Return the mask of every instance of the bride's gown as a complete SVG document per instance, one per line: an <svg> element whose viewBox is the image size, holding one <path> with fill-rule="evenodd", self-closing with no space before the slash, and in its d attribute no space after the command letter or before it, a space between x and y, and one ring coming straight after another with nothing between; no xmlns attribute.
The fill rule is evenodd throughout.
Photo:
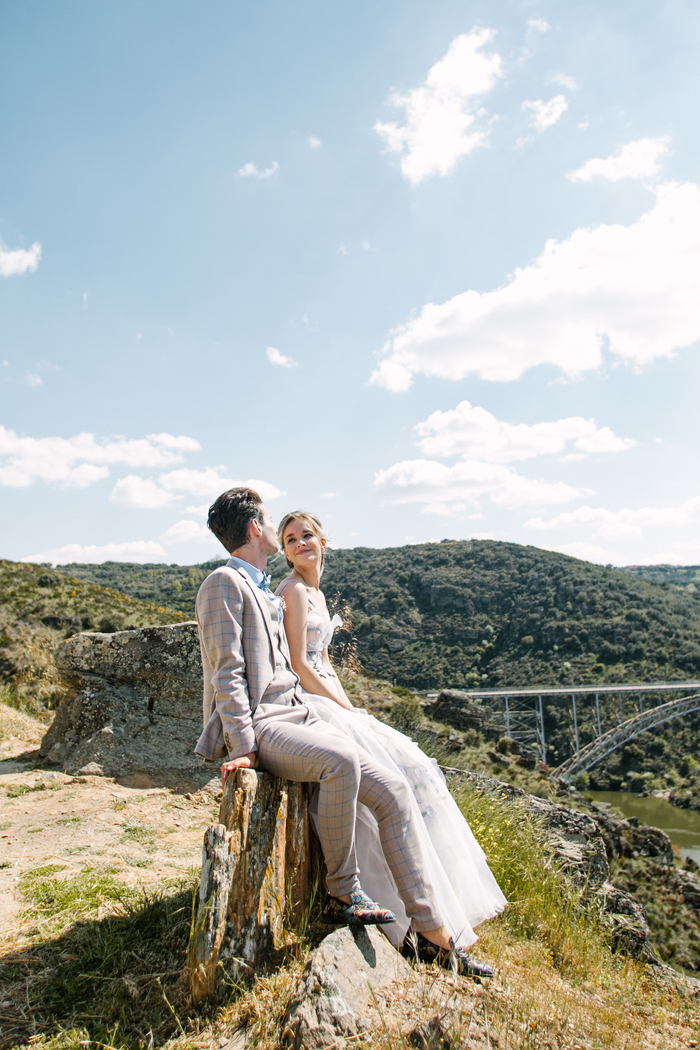
<svg viewBox="0 0 700 1050"><path fill-rule="evenodd" d="M313 702L320 717L346 732L377 761L403 776L411 788L415 824L422 846L424 870L433 888L433 898L446 926L458 945L469 946L477 940L473 927L501 912L507 902L487 864L486 858L448 789L445 778L435 760L425 755L413 740L360 709L347 710L328 698L314 695ZM382 929L396 945L401 943L409 926L409 921L382 850L376 821L368 808L358 803L356 830L356 842L361 887L375 900L394 911L398 921ZM343 623L336 615L331 622L327 611L316 607L310 600L307 628L307 660L332 691L336 689L331 666L323 663L323 651L330 644L335 628ZM311 814L313 820L315 808L312 797Z"/></svg>

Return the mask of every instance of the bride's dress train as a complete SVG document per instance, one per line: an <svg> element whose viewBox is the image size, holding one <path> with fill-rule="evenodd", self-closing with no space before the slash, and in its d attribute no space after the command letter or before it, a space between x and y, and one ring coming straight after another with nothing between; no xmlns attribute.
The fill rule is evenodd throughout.
<svg viewBox="0 0 700 1050"><path fill-rule="evenodd" d="M467 947L477 940L474 927L501 912L507 902L489 868L484 854L448 789L445 778L435 760L425 755L413 740L360 709L346 710L327 697L314 696L313 701L319 716L349 735L377 761L401 775L410 786L414 821L421 841L424 870L433 889L433 898L444 923L457 944ZM389 939L399 945L410 924L382 850L377 823L369 809L358 803L356 827L356 843L361 885L364 891L396 914L397 922L383 928ZM322 653L331 641L334 629L342 623L337 616L331 621L326 611L318 609L310 602L307 630L307 659L332 690L335 682L327 673L331 668L323 664ZM312 797L311 814L314 819L314 801Z"/></svg>

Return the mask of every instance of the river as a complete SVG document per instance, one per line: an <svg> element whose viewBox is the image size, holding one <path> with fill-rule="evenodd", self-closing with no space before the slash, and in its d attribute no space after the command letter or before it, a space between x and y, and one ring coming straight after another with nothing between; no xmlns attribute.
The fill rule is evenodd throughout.
<svg viewBox="0 0 700 1050"><path fill-rule="evenodd" d="M613 808L619 811L626 817L636 816L642 824L659 828L665 831L684 857L689 857L700 865L700 812L676 807L664 799L651 796L641 798L630 792L587 791L584 793L596 802L610 803Z"/></svg>

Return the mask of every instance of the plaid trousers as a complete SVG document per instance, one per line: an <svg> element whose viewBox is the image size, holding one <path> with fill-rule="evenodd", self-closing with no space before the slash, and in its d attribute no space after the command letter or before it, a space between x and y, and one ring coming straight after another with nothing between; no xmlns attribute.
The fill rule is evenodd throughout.
<svg viewBox="0 0 700 1050"><path fill-rule="evenodd" d="M355 843L356 807L358 800L371 810L377 820L383 852L414 929L422 931L441 927L444 919L434 910L434 891L426 876L421 847L412 825L409 786L402 778L380 764L339 729L322 720L304 702L286 706L262 703L254 713L254 726L260 766L281 778L319 784L318 815L319 835L327 867L327 885L330 894L336 897L349 894L360 886Z"/></svg>

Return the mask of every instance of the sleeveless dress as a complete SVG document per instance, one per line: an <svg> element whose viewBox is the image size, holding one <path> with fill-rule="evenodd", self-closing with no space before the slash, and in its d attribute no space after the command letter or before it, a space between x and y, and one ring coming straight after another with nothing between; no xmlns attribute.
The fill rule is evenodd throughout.
<svg viewBox="0 0 700 1050"><path fill-rule="evenodd" d="M436 761L426 756L412 739L360 709L347 710L328 698L304 692L320 717L343 731L380 763L403 777L411 789L413 817L422 849L424 872L433 888L433 900L444 923L458 946L468 947L478 939L473 927L501 912L507 902L488 866L485 856L448 789L445 778ZM366 893L396 914L397 922L381 929L397 947L402 942L410 924L382 850L377 823L369 808L358 802L356 825L356 845L361 886ZM325 608L319 608L309 599L307 630L307 660L332 691L336 691L331 665L323 663L323 652L331 642L334 630L343 623L337 615L331 620ZM310 809L313 820L315 808L313 794Z"/></svg>

